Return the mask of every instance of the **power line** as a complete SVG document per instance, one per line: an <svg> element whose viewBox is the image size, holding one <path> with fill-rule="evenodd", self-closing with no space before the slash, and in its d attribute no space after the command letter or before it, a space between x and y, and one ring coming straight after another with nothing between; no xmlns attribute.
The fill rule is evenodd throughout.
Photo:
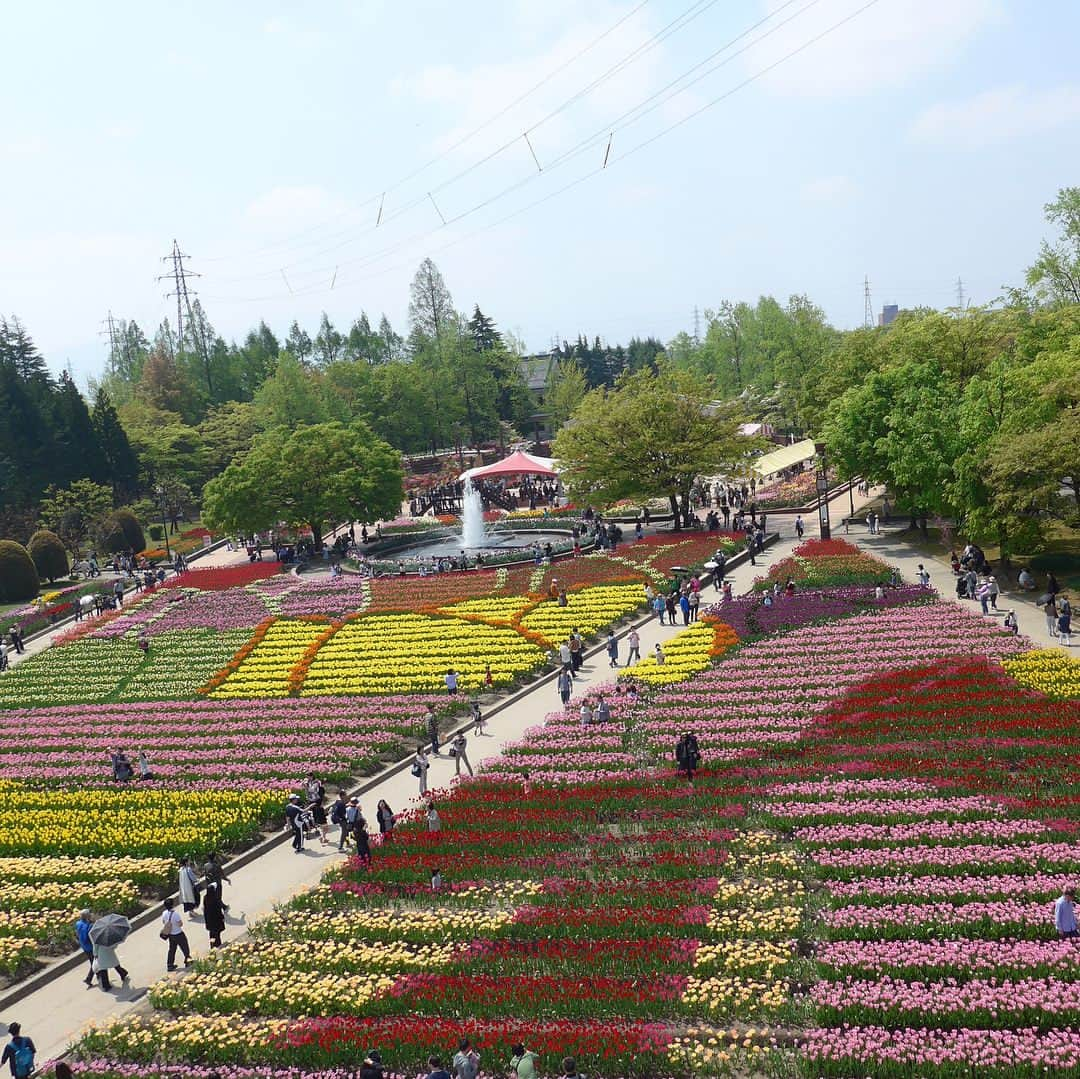
<svg viewBox="0 0 1080 1079"><path fill-rule="evenodd" d="M381 223L383 204L386 194L396 190L450 155L518 106L606 39L646 6L651 0L641 0L634 7L508 104L420 166L401 177L380 193L369 197L359 204L359 208L376 201L380 202L379 219ZM284 244L274 244L251 253L240 255L214 256L203 261L215 262L240 257L253 257L261 253L282 248ZM344 213L312 228L317 229L327 227L348 214ZM306 246L314 241L308 239L292 246ZM302 234L296 234L292 239L297 240Z"/></svg>
<svg viewBox="0 0 1080 1079"><path fill-rule="evenodd" d="M528 136L576 102L622 71L715 4L718 0L696 0L691 6L655 33L579 91L573 94L530 126L524 134L533 159L539 170L539 162ZM428 200L431 195L447 188L499 156L517 144L521 136L514 136L480 158L434 186L427 193L418 195L384 217L380 208L380 222L393 220L409 212ZM374 229L364 227L360 232L298 259L291 263L286 263L285 268L294 268L302 263L330 253L350 244L357 242ZM768 14L735 39L736 41L773 18L797 0L785 0L776 10ZM398 181L386 190L391 191L401 186L465 141L464 139L419 169ZM639 5L582 51L587 51L624 22L644 4ZM260 273L227 279L223 282L265 279L274 275L274 271L264 271ZM470 134L467 138L481 130L507 111L512 105L507 108ZM551 77L548 77L517 100L521 101ZM321 275L326 272L325 268L315 271L303 271ZM610 135L610 126L604 129L603 135ZM807 7L811 6L820 0L811 0ZM562 163L564 155L557 160ZM461 219L459 215L451 220Z"/></svg>
<svg viewBox="0 0 1080 1079"><path fill-rule="evenodd" d="M806 40L774 61L750 75L690 113L611 159L611 165L621 162L741 91L875 6L881 0L868 0L863 5ZM603 163L548 194L498 219L450 241L431 253L436 254L507 222L567 192L604 171ZM452 225L482 209L534 179L536 174L531 172L528 176L454 217L447 219L447 224ZM435 228L404 241L380 253L356 259L350 262L371 262L392 254L418 239L424 239L442 230ZM255 297L236 298L220 297L223 302L262 302L279 298L280 293ZM315 286L296 291L298 295L314 295L325 291L325 286ZM369 275L361 275L354 280L363 280L401 267L391 266ZM779 25L752 42L749 48L777 30ZM790 21L819 0L813 0L786 21ZM748 31L736 37L736 41L745 36Z"/></svg>
<svg viewBox="0 0 1080 1079"><path fill-rule="evenodd" d="M781 29L821 1L812 0L731 55L699 74L685 85L673 90L680 83L794 4L797 0L785 0L778 8L755 22L679 76L622 114L611 124L607 125L561 154L544 171L548 173L606 139L608 146L601 169L606 166L614 132L637 122L679 94L684 92ZM538 173L531 173L461 212L447 219L447 224L454 224L508 195L536 178ZM418 234L382 252L376 252L338 263L342 266L369 263L418 239L425 238L440 230L436 228ZM702 107L679 123L691 118L768 72L808 46L804 45L738 85L732 90ZM430 193L415 199L388 216L386 220L396 218L430 197ZM358 236L340 242L306 258L313 258L329 253L358 240ZM228 279L222 282L265 279L274 276L273 270L245 277ZM851 19L866 8L862 8L811 40L811 44ZM301 272L323 279L329 266ZM435 192L466 173L462 173L431 190ZM652 141L662 136L678 124L661 131ZM624 157L634 152L639 146L627 152ZM484 159L465 172L483 163ZM871 0L870 6L878 0Z"/></svg>

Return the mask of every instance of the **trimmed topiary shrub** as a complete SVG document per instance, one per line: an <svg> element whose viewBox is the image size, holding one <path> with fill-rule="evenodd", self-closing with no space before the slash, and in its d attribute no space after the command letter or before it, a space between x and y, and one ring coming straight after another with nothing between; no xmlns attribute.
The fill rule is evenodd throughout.
<svg viewBox="0 0 1080 1079"><path fill-rule="evenodd" d="M35 598L38 594L40 583L37 570L26 548L14 541L4 540L0 542L0 601L9 602L25 602Z"/></svg>
<svg viewBox="0 0 1080 1079"><path fill-rule="evenodd" d="M107 518L102 527L99 537L99 543L104 550L110 553L124 551L129 549L137 553L145 549L146 545L143 531L136 517L129 509L122 508L117 510Z"/></svg>
<svg viewBox="0 0 1080 1079"><path fill-rule="evenodd" d="M66 576L69 571L68 555L63 543L55 533L45 528L34 533L28 541L27 550L36 568L39 578L45 578L51 583L57 579Z"/></svg>

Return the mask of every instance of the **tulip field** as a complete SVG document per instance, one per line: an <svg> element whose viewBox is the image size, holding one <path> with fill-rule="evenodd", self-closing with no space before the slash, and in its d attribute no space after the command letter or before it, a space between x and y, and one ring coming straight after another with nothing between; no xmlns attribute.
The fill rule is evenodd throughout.
<svg viewBox="0 0 1080 1079"><path fill-rule="evenodd" d="M240 849L256 840L267 823L278 824L284 798L313 770L328 784L365 774L408 753L425 732L425 704L448 716L466 706L448 701L442 677L454 666L466 691L480 689L489 668L494 688L509 688L548 667L552 652L574 626L590 637L642 606L645 583L666 584L671 565L699 565L720 545L734 549L730 536L653 537L612 555L426 578L297 577L272 561L190 572L127 598L123 608L75 623L48 649L21 662L0 676L1 783L0 862L35 859L35 877L0 875L0 978L29 971L39 954L70 950L73 916L83 906L132 914L175 882L177 858ZM109 753L147 754L154 779L119 785L113 781ZM553 589L567 592L565 607L552 600Z"/></svg>
<svg viewBox="0 0 1080 1079"><path fill-rule="evenodd" d="M215 1067L238 1079L343 1078L376 1048L395 1079L423 1075L429 1053L449 1054L464 1035L478 1046L485 1074L502 1075L517 1040L540 1056L540 1075L557 1075L562 1055L575 1054L584 1073L602 1077L808 1076L941 1079L1080 1076L1080 943L1057 939L1052 900L1080 874L1077 663L1062 652L1043 651L924 589L903 584L876 600L871 582L887 579L888 568L842 544L804 546L790 562L809 583L767 605L761 591L702 609L701 619L669 640L670 662L647 662L589 694L609 701L612 722L583 726L575 709L553 713L469 779L438 795L442 828L429 832L419 809L402 816L391 840L376 846L370 863L354 857L189 974L151 988L152 1011L92 1028L76 1047L75 1070L90 1079L188 1079ZM486 600L457 576L445 602L422 580L415 614L454 608L486 625L522 626L522 599L546 586L540 577ZM703 767L692 783L673 769L673 742L690 730L699 740ZM273 714L344 698L304 696L302 680L266 702ZM392 600L374 590L367 609L393 614ZM200 709L240 707L209 692Z"/></svg>

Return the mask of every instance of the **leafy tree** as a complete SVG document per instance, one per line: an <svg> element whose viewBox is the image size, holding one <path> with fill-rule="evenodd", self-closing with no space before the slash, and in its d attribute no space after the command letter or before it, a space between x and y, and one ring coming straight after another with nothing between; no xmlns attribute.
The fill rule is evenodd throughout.
<svg viewBox="0 0 1080 1079"><path fill-rule="evenodd" d="M321 545L324 526L328 521L356 520L369 523L398 513L403 496L400 455L362 424L323 423L289 430L277 427L256 438L250 452L205 486L203 516L209 527L217 531L263 531L280 523L310 527L317 547Z"/></svg>
<svg viewBox="0 0 1080 1079"><path fill-rule="evenodd" d="M1067 187L1059 190L1057 198L1044 207L1046 219L1060 230L1061 238L1054 245L1044 240L1036 260L1027 271L1026 282L1043 304L1080 304L1080 187Z"/></svg>
<svg viewBox="0 0 1080 1079"><path fill-rule="evenodd" d="M125 429L143 467L143 478L146 484L151 486L167 475L177 476L193 488L200 488L207 477L202 440L198 429L188 424L176 413L158 409L138 400L123 407L121 415Z"/></svg>
<svg viewBox="0 0 1080 1079"><path fill-rule="evenodd" d="M285 344L285 348L302 365L306 364L312 353L313 347L310 337L306 332L300 328L298 322L294 320L290 328Z"/></svg>
<svg viewBox="0 0 1080 1079"><path fill-rule="evenodd" d="M34 564L25 547L11 540L1 540L0 545L0 601L10 603L27 601L36 597L40 587L40 581Z"/></svg>
<svg viewBox="0 0 1080 1079"><path fill-rule="evenodd" d="M456 318L452 299L441 273L430 258L425 258L416 272L410 287L409 318L411 341L415 349L418 345L418 338L426 338L438 343Z"/></svg>
<svg viewBox="0 0 1080 1079"><path fill-rule="evenodd" d="M252 402L230 401L212 408L197 429L203 448L204 461L209 472L214 475L223 470L236 458L248 450L259 429L257 409Z"/></svg>
<svg viewBox="0 0 1080 1079"><path fill-rule="evenodd" d="M346 339L335 328L324 310L321 317L319 328L314 343L314 358L320 365L325 366L342 357Z"/></svg>
<svg viewBox="0 0 1080 1079"><path fill-rule="evenodd" d="M552 430L557 432L572 416L588 392L588 385L584 374L576 362L569 361L558 364L553 364L549 374L545 401L549 415Z"/></svg>
<svg viewBox="0 0 1080 1079"><path fill-rule="evenodd" d="M68 556L63 542L54 532L47 530L39 530L31 536L27 545L27 550L36 568L39 578L45 578L51 583L69 573Z"/></svg>
<svg viewBox="0 0 1080 1079"><path fill-rule="evenodd" d="M735 406L712 407L713 389L708 382L693 374L664 367L657 374L648 369L623 376L613 389L599 388L588 393L575 412L571 422L558 433L553 449L564 470L564 477L575 500L607 503L624 498L643 499L665 496L669 501L678 527L681 515L689 511L690 490L696 479L730 469L756 447L755 441L743 438L737 430L743 417Z"/></svg>
<svg viewBox="0 0 1080 1079"><path fill-rule="evenodd" d="M40 514L42 525L59 536L67 548L78 558L87 538L98 530L101 523L112 512L113 492L108 486L86 479L74 480L67 488L48 487L40 503Z"/></svg>
<svg viewBox="0 0 1080 1079"><path fill-rule="evenodd" d="M255 413L261 427L265 429L281 426L290 428L302 424L315 424L342 417L332 415L327 398L322 391L321 372L307 370L290 350L280 353L273 375L265 381L256 393L254 400Z"/></svg>
<svg viewBox="0 0 1080 1079"><path fill-rule="evenodd" d="M139 521L130 509L120 508L107 517L101 526L99 533L99 541L105 551L112 553L128 550L137 553L143 551L146 547L145 537Z"/></svg>
<svg viewBox="0 0 1080 1079"><path fill-rule="evenodd" d="M405 341L393 328L387 316L383 314L380 320L378 335L383 343L382 362L398 361L404 358L405 350Z"/></svg>

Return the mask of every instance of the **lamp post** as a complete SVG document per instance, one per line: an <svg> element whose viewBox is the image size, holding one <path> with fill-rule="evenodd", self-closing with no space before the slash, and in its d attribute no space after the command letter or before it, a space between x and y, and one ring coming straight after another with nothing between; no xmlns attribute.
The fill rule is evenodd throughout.
<svg viewBox="0 0 1080 1079"><path fill-rule="evenodd" d="M169 545L168 532L168 525L166 515L166 506L167 502L165 489L163 485L159 484L155 488L155 492L161 509L163 529L167 560L171 563L171 550Z"/></svg>
<svg viewBox="0 0 1080 1079"><path fill-rule="evenodd" d="M817 457L816 487L819 500L819 520L820 538L825 541L831 538L830 518L829 518L827 462L826 449L824 443L815 443L815 449Z"/></svg>

